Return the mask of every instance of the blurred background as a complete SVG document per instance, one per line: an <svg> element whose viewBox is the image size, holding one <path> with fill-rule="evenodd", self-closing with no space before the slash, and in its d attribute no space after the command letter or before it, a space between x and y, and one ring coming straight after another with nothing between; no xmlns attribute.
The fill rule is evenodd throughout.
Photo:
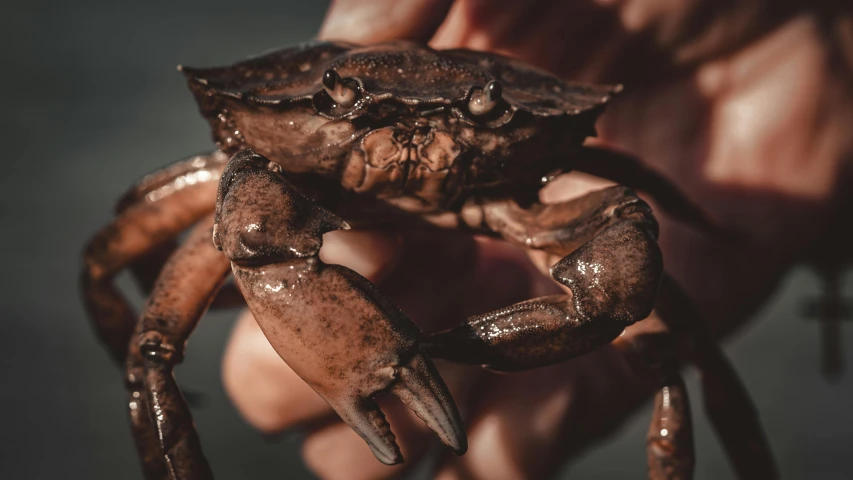
<svg viewBox="0 0 853 480"><path fill-rule="evenodd" d="M276 47L311 38L320 26L326 2L258 1L115 2L81 0L6 4L0 15L3 56L2 88L5 113L0 118L5 157L0 182L0 241L4 270L0 300L3 369L0 404L3 420L0 477L10 479L141 479L127 423L121 376L93 335L78 298L77 283L81 248L89 236L110 219L113 202L133 180L171 161L211 147L208 130L175 66L223 64ZM819 325L801 315L803 303L820 293L816 276L806 268L794 269L773 298L749 325L724 345L753 396L784 478L852 479L853 411L853 322L842 326L842 344L848 347L844 360L848 375L835 383L827 383L819 373ZM220 377L221 352L234 319L234 312L208 315L192 338L186 362L176 372L185 389L203 393L204 401L194 412L205 450L219 479L311 478L298 457L298 432L267 440L243 423L223 393ZM637 478L645 469L644 443L651 407L647 404L616 435L565 466L565 478ZM732 476L721 449L697 404L697 479L718 479ZM853 296L853 278L846 276L841 291ZM696 392L696 377L690 372L688 385ZM121 286L133 290L127 278L121 277Z"/></svg>

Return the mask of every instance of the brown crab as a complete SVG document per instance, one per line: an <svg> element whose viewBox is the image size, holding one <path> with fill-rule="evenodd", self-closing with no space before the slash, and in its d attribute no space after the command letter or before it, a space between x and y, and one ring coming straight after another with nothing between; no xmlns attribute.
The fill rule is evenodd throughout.
<svg viewBox="0 0 853 480"><path fill-rule="evenodd" d="M394 437L373 397L384 390L396 394L458 455L467 449L466 434L456 406L429 358L484 365L497 371L517 371L561 362L613 342L659 368L661 381L647 447L651 478L689 478L693 467L692 433L685 388L678 372L678 362L688 357L703 371L706 407L741 477L775 477L773 463L748 397L684 296L664 274L655 221L649 206L626 186L613 186L564 203L545 205L538 201L539 188L560 173L580 170L649 192L674 216L713 231L713 224L673 186L629 156L583 145L604 105L621 87L573 84L503 56L465 50L438 51L402 41L365 47L321 41L288 48L222 68L182 69L211 128L219 151L187 159L143 178L118 202L117 218L88 244L82 280L85 300L98 332L116 360L125 364L132 428L146 478L211 478L188 408L173 378L173 366L181 361L187 339L206 308L245 300L275 350L365 440L379 460L390 465L403 461ZM559 256L550 273L566 293L534 299L472 318L452 330L425 335L369 281L345 267L325 264L318 257L324 232L390 223L412 228L446 228L487 235ZM138 322L113 284L113 276L129 266L151 295ZM648 317L657 303L658 316L647 320L650 334L619 338L625 328ZM178 248L174 238L194 224L191 234ZM224 282L233 271L234 284Z"/></svg>

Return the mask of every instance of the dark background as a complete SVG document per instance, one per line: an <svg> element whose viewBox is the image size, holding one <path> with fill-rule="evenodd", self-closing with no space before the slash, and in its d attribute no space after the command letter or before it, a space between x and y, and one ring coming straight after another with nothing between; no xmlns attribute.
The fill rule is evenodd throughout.
<svg viewBox="0 0 853 480"><path fill-rule="evenodd" d="M109 219L113 202L134 179L173 160L211 147L209 134L175 66L220 64L314 36L326 7L325 2L249 1L115 2L80 0L72 2L31 2L25 6L5 5L0 11L2 107L0 130L5 157L0 178L0 249L4 271L0 304L2 349L0 477L10 479L140 479L125 414L125 400L120 375L95 340L77 296L78 255L86 239ZM802 302L818 293L818 285L812 272L797 268L753 322L725 345L752 394L785 478L853 479L853 374L831 385L818 374L818 326L800 316ZM234 315L218 314L207 316L191 340L187 361L177 371L184 388L205 393L205 406L194 411L204 446L219 479L310 478L299 459L296 433L268 442L242 422L222 392L219 361ZM650 409L646 406L615 436L566 467L566 475L575 478L640 478L645 469L644 440ZM719 479L732 474L697 404L697 479ZM847 370L853 370L853 322L843 328ZM848 275L844 293L853 295L853 280ZM695 374L690 375L690 387L696 392Z"/></svg>

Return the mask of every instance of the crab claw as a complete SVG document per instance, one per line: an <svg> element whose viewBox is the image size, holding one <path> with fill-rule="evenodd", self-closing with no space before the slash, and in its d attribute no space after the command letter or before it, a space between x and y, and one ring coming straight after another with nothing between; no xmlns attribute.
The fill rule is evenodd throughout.
<svg viewBox="0 0 853 480"><path fill-rule="evenodd" d="M389 390L422 419L426 425L438 435L442 442L458 455L464 454L467 449L467 438L453 400L432 364L424 354L418 353L405 364L395 368L395 381ZM377 403L369 396L352 400L347 398L341 403L336 398L326 398L331 406L348 425L365 440L378 460L389 465L401 463L403 458L390 427Z"/></svg>
<svg viewBox="0 0 853 480"><path fill-rule="evenodd" d="M458 411L447 388L429 359L419 348L420 330L371 283L359 274L343 266L324 264L318 257L323 233L346 225L342 220L299 193L267 159L250 151L236 154L225 170L220 188L214 234L215 243L231 259L236 281L260 327L280 357L328 403L368 444L377 458L385 464L401 463L403 458L389 425L374 399L379 392L388 391L396 395L412 410L458 455L467 450L467 439Z"/></svg>
<svg viewBox="0 0 853 480"><path fill-rule="evenodd" d="M398 379L391 391L420 418L432 430L437 433L442 442L450 448L456 455L463 455L467 450L467 438L454 402L436 369L426 355L419 352L398 370Z"/></svg>

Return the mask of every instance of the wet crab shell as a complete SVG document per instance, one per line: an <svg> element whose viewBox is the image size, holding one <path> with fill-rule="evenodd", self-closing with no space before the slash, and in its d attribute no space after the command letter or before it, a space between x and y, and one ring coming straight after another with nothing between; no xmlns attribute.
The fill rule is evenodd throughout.
<svg viewBox="0 0 853 480"><path fill-rule="evenodd" d="M310 105L317 95L324 95L322 80L325 71L333 68L342 78L353 79L358 85L360 98L355 107L342 116L358 116L368 105L386 101L394 101L410 105L427 104L458 106L463 111L473 90L482 87L492 80L500 82L507 113L502 123L508 122L516 111L525 111L535 116L580 116L591 126L604 104L621 89L621 85L590 85L567 82L549 73L504 56L462 49L438 50L408 42L399 41L366 46L337 42L310 42L261 55L226 67L206 68L181 68L205 116L211 120L217 142L226 149L232 140L233 129L228 126L227 104L254 105L283 109L302 103Z"/></svg>

